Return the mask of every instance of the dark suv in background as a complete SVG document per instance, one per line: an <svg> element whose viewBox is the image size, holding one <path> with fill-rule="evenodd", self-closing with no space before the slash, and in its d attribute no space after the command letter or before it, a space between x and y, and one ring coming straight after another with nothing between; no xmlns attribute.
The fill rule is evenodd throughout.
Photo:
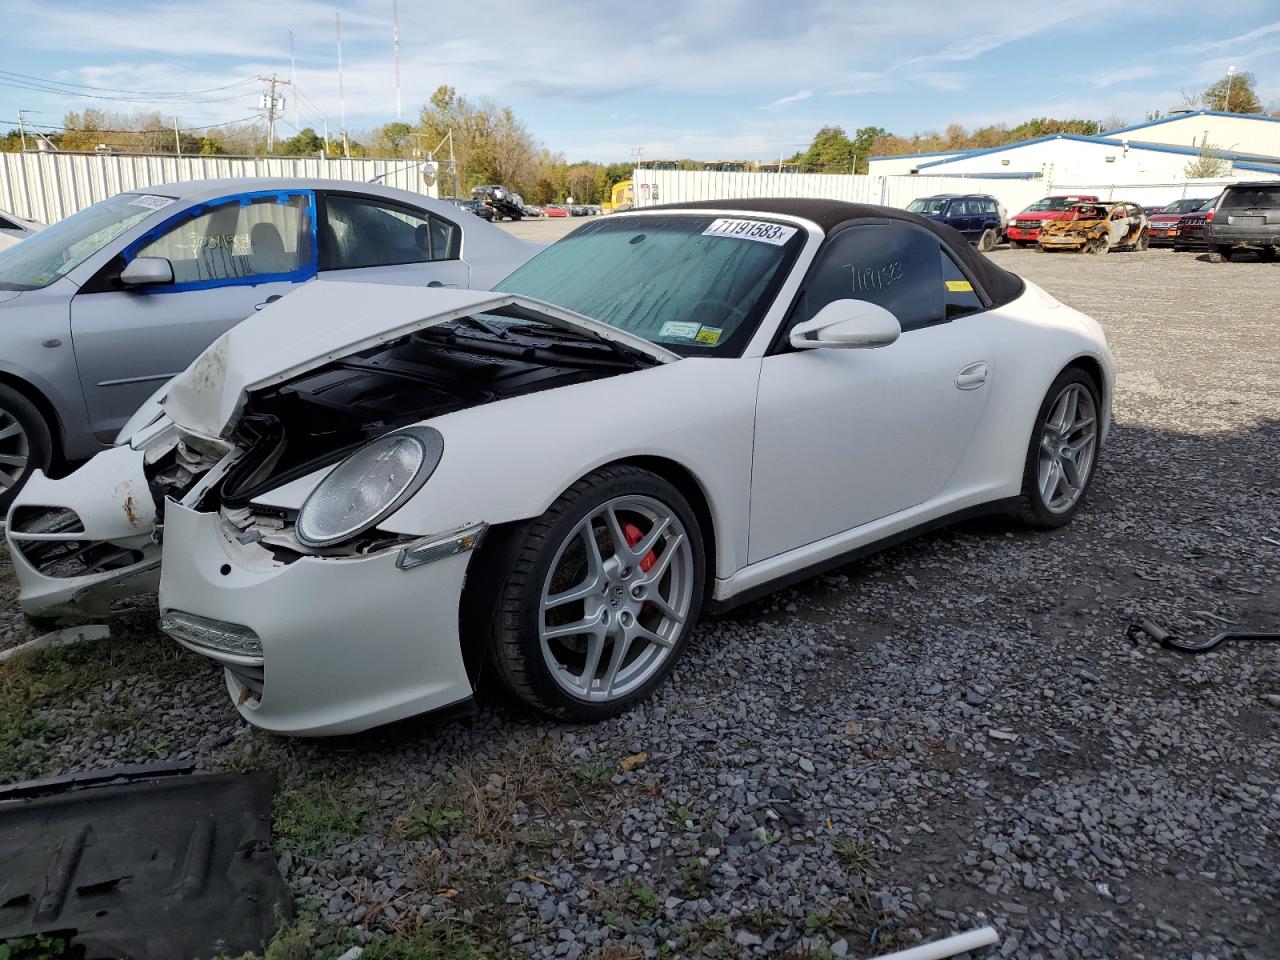
<svg viewBox="0 0 1280 960"><path fill-rule="evenodd" d="M964 235L967 240L977 245L979 250L988 251L994 248L1002 236L1002 221L998 201L990 195L960 195L946 194L919 198L908 204L907 210L936 221L950 225Z"/></svg>
<svg viewBox="0 0 1280 960"><path fill-rule="evenodd" d="M1219 263L1230 259L1236 249L1251 249L1257 251L1263 260L1275 260L1280 246L1280 180L1236 183L1227 186L1215 205L1206 212L1206 240L1208 245L1210 262Z"/></svg>

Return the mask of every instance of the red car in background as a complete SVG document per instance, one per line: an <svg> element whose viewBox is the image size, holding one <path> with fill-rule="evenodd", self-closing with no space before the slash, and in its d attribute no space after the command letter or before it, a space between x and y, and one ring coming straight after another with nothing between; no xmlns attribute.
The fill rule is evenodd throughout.
<svg viewBox="0 0 1280 960"><path fill-rule="evenodd" d="M563 207L555 204L548 204L543 207L544 212L547 217L566 217L569 215L567 210Z"/></svg>
<svg viewBox="0 0 1280 960"><path fill-rule="evenodd" d="M1211 198L1194 198L1178 200L1164 206L1161 212L1149 215L1148 237L1150 246L1169 246L1179 250L1184 247L1180 240L1180 225L1185 215L1199 211L1211 202Z"/></svg>
<svg viewBox="0 0 1280 960"><path fill-rule="evenodd" d="M1058 220L1071 210L1076 203L1098 201L1099 197L1092 195L1052 195L1037 201L1009 221L1006 231L1006 236L1011 246L1015 248L1035 244L1039 239L1041 223L1048 220Z"/></svg>

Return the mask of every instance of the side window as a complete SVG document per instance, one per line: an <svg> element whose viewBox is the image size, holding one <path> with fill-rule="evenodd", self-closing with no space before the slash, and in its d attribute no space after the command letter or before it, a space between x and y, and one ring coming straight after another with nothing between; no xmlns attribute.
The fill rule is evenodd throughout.
<svg viewBox="0 0 1280 960"><path fill-rule="evenodd" d="M983 201L983 205L984 213L989 215L998 216L998 208L997 204L994 200L988 199Z"/></svg>
<svg viewBox="0 0 1280 960"><path fill-rule="evenodd" d="M936 239L924 230L903 224L865 224L846 228L833 235L811 268L791 321L792 325L807 320L828 303L840 299L859 299L875 303L887 309L897 317L904 332L942 321L946 318L940 248Z"/></svg>
<svg viewBox="0 0 1280 960"><path fill-rule="evenodd" d="M234 198L225 202L194 207L195 215L170 226L162 235L145 242L132 257L164 257L172 263L175 285L279 277L298 273L309 267L312 261L308 215L310 196L303 194Z"/></svg>
<svg viewBox="0 0 1280 960"><path fill-rule="evenodd" d="M950 203L947 216L954 217L966 216L968 212L966 201L962 200L955 200Z"/></svg>
<svg viewBox="0 0 1280 960"><path fill-rule="evenodd" d="M332 270L407 264L458 259L461 239L459 228L453 223L421 210L371 198L335 195L325 197L320 236L320 270Z"/></svg>
<svg viewBox="0 0 1280 960"><path fill-rule="evenodd" d="M983 311L985 307L971 283L947 251L943 248L939 247L945 301L946 319L950 320L973 313Z"/></svg>
<svg viewBox="0 0 1280 960"><path fill-rule="evenodd" d="M17 225L0 216L0 229L17 229Z"/></svg>

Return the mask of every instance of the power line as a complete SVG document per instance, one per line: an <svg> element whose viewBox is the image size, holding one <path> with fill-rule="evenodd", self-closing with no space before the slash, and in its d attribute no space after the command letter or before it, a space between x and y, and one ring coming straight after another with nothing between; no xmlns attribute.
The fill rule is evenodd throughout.
<svg viewBox="0 0 1280 960"><path fill-rule="evenodd" d="M110 93L120 93L138 96L165 97L179 97L196 96L226 90L256 82L257 78L250 78L219 86L189 91L148 91L98 86L35 76L0 69L0 75L55 86L70 87Z"/></svg>

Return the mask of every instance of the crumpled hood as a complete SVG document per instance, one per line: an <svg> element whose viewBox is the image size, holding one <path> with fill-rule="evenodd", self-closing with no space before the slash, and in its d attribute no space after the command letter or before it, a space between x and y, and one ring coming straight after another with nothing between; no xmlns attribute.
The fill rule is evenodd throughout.
<svg viewBox="0 0 1280 960"><path fill-rule="evenodd" d="M227 437L248 394L352 353L393 340L411 332L478 313L505 310L558 327L586 331L641 352L662 363L680 356L633 334L533 298L506 293L365 282L315 280L244 320L217 340L171 382L163 403L166 414L181 428L209 438Z"/></svg>

